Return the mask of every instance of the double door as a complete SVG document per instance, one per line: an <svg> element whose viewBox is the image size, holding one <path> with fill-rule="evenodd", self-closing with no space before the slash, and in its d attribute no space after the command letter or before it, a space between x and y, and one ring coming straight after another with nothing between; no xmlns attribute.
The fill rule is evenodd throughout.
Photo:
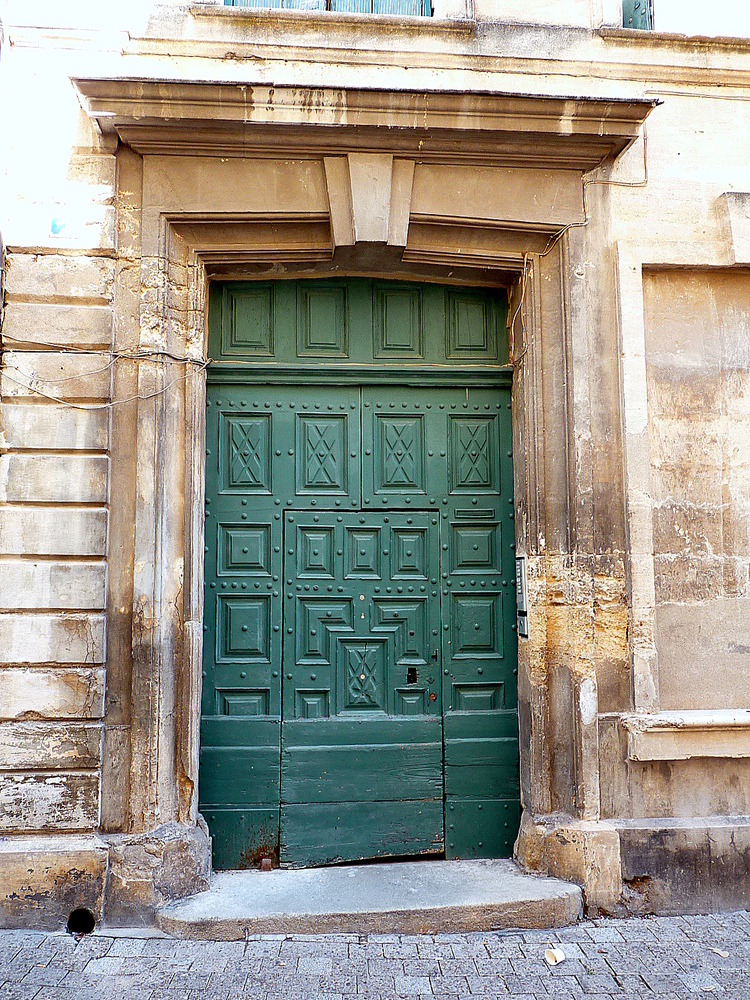
<svg viewBox="0 0 750 1000"><path fill-rule="evenodd" d="M214 840L215 867L247 867L270 855L289 867L368 858L436 854L452 857L501 856L511 853L519 815L512 480L509 389L494 385L298 385L209 384L207 419L206 591L200 801Z"/></svg>

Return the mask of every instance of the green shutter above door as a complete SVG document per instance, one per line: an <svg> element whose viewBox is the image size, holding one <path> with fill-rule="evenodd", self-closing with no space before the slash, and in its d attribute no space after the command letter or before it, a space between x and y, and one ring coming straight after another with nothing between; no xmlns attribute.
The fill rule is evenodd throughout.
<svg viewBox="0 0 750 1000"><path fill-rule="evenodd" d="M336 12L401 16L431 16L432 12L430 0L223 0L227 6L273 9L297 9L315 12L331 11Z"/></svg>
<svg viewBox="0 0 750 1000"><path fill-rule="evenodd" d="M648 30L652 29L652 21L650 0L623 0L623 26L627 28L644 30Z"/></svg>

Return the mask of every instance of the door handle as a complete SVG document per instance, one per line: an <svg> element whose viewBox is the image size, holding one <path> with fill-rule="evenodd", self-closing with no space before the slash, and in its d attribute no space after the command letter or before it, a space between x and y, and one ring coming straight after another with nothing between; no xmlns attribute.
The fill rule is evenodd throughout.
<svg viewBox="0 0 750 1000"><path fill-rule="evenodd" d="M431 659L435 662L439 661L438 660L439 653L437 649L434 649L431 655Z"/></svg>

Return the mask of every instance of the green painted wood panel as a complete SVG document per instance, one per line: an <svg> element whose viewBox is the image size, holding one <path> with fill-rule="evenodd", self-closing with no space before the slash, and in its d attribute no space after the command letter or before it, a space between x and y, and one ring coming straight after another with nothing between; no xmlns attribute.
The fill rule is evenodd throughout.
<svg viewBox="0 0 750 1000"><path fill-rule="evenodd" d="M443 804L439 799L424 802L400 801L368 803L356 802L319 803L291 805L282 811L281 840L284 853L291 859L290 866L304 866L321 865L357 859L440 854L443 850Z"/></svg>
<svg viewBox="0 0 750 1000"><path fill-rule="evenodd" d="M206 591L200 804L213 832L215 867L239 867L278 852L285 865L443 851L450 857L510 854L519 816L511 432L505 296L477 290L357 279L323 281L236 283L212 286L209 305L209 377L207 419Z"/></svg>
<svg viewBox="0 0 750 1000"><path fill-rule="evenodd" d="M419 851L443 852L442 722L439 669L430 652L438 650L439 604L432 589L439 572L438 518L426 512L365 511L287 513L284 576L286 581L281 780L281 863L289 866L319 862L318 838L330 857L345 860L412 851L414 843L382 835L390 815L393 829L401 829L404 815L420 815ZM379 823L366 831L352 803L377 803ZM318 808L320 801L340 807L335 824L314 836L315 817L327 823L334 812ZM423 801L424 810L404 814L405 802Z"/></svg>

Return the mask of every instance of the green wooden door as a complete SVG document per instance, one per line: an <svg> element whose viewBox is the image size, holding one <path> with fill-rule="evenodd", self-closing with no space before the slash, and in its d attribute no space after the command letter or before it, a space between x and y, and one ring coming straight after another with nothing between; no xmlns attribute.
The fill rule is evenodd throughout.
<svg viewBox="0 0 750 1000"><path fill-rule="evenodd" d="M447 857L508 856L519 820L512 482L509 376L503 350L503 300L489 293L358 280L217 286L211 293L209 352L218 361L210 370L207 417L206 590L200 803L212 831L215 868L249 866L269 855L290 866L369 858L446 852Z"/></svg>

